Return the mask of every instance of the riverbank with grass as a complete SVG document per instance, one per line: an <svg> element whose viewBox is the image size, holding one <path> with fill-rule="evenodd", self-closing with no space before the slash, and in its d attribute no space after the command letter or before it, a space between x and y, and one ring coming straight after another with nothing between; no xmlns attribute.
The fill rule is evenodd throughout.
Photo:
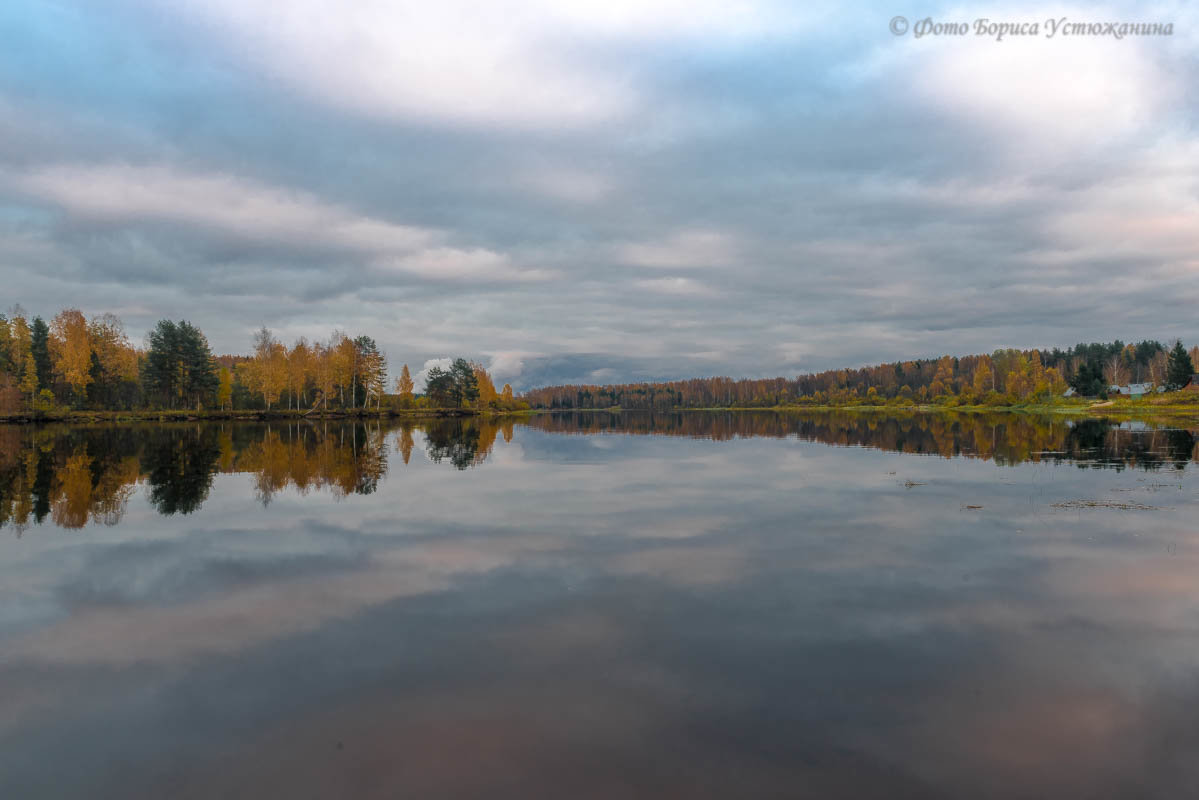
<svg viewBox="0 0 1199 800"><path fill-rule="evenodd" d="M520 410L510 411L440 408L385 409L323 410L318 409L310 411L289 409L255 410L142 410L120 411L88 410L56 410L26 411L0 415L0 423L20 424L27 423L104 423L210 421L230 420L251 421L284 420L299 421L396 418L417 420L425 419L480 416L485 417L504 417L525 415L530 412Z"/></svg>

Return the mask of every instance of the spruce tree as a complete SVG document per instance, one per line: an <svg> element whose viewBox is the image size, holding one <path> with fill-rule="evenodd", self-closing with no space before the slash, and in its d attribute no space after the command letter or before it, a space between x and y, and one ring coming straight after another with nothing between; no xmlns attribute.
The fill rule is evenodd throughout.
<svg viewBox="0 0 1199 800"><path fill-rule="evenodd" d="M30 327L31 337L31 349L37 372L39 388L51 388L53 384L53 374L51 356L49 350L49 326L40 316L34 318Z"/></svg>
<svg viewBox="0 0 1199 800"><path fill-rule="evenodd" d="M1166 382L1167 388L1171 390L1181 389L1189 383L1194 372L1194 366L1189 355L1180 341L1176 340L1168 358Z"/></svg>

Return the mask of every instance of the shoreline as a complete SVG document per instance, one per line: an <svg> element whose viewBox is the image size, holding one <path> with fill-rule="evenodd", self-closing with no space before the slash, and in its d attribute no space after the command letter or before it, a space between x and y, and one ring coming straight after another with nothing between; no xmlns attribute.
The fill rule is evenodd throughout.
<svg viewBox="0 0 1199 800"><path fill-rule="evenodd" d="M319 420L398 419L439 419L476 417L489 418L522 416L531 413L525 410L509 411L481 411L473 409L427 409L338 410L305 412L291 409L275 410L235 410L231 411L199 410L72 411L26 412L0 415L0 424L97 423L222 421L261 421L284 420L308 421Z"/></svg>
<svg viewBox="0 0 1199 800"><path fill-rule="evenodd" d="M700 408L674 407L667 409L628 409L619 407L535 409L524 413L560 413L577 412L600 413L678 413L751 412L793 413L814 412L883 412L964 414L995 413L1089 417L1110 417L1114 416L1135 417L1168 416L1194 419L1199 423L1199 405L1164 404L1160 405L1134 404L1125 405L1109 401L1088 405L977 405L947 406L931 404L903 405L798 405L704 407Z"/></svg>
<svg viewBox="0 0 1199 800"><path fill-rule="evenodd" d="M733 412L806 413L810 412L974 414L993 413L1076 417L1119 417L1132 419L1158 417L1199 421L1199 405L1123 403L1108 401L1086 405L976 405L948 406L928 404L906 405L796 405L706 407L702 408L674 407L667 409L586 408L526 409L507 411L481 411L474 409L409 409L302 411L292 409L274 410L200 410L71 411L27 412L0 415L0 424L102 423L234 421L401 419L422 420L476 417L485 418L512 418L555 413L700 413Z"/></svg>

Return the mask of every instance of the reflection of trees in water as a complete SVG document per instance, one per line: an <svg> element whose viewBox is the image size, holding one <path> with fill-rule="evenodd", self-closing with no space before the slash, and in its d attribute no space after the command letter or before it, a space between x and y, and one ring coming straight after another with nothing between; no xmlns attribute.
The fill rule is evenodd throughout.
<svg viewBox="0 0 1199 800"><path fill-rule="evenodd" d="M425 426L426 452L430 460L437 463L447 460L460 470L482 463L491 452L500 427L490 420L474 417L437 421Z"/></svg>
<svg viewBox="0 0 1199 800"><path fill-rule="evenodd" d="M59 426L43 428L8 427L0 430L0 525L11 524L19 534L31 523L40 523L48 517L61 527L78 528L91 521L112 525L121 519L141 472L139 461L130 451L131 438L109 429L85 430Z"/></svg>
<svg viewBox="0 0 1199 800"><path fill-rule="evenodd" d="M198 509L208 495L221 453L216 428L208 425L194 425L182 427L172 427L150 438L141 455L141 464L148 481L150 502L159 513L169 515L177 513L188 514Z"/></svg>
<svg viewBox="0 0 1199 800"><path fill-rule="evenodd" d="M182 424L93 427L52 426L41 428L11 426L0 428L0 526L11 525L18 533L48 518L63 528L80 528L91 522L114 525L122 518L137 483L145 481L150 504L161 514L188 514L200 508L208 496L216 473L251 473L258 498L265 504L286 486L305 493L313 489L327 489L339 495L372 493L387 470L386 429L375 424Z"/></svg>
<svg viewBox="0 0 1199 800"><path fill-rule="evenodd" d="M250 473L257 496L265 505L283 489L328 491L338 496L373 493L389 468L387 439L394 432L395 446L406 466L415 446L414 431L423 430L429 460L465 469L485 462L500 436L509 443L514 435L514 421L468 418L388 425L380 421L131 425L125 426L0 426L0 524L20 532L47 519L64 528L80 528L91 522L114 525L121 520L138 481L146 482L148 500L161 514L190 513L205 503L216 473ZM1158 469L1183 466L1199 457L1196 435L1186 429L1133 429L1096 418L1073 423L1058 418L1005 414L876 414L835 411L822 413L724 412L623 413L573 412L534 416L522 424L565 435L610 432L682 436L727 440L742 437L790 437L842 446L868 447L898 452L981 458L1007 465L1030 461L1073 462L1085 467Z"/></svg>
<svg viewBox="0 0 1199 800"><path fill-rule="evenodd" d="M1102 419L1088 419L1077 423L1055 417L1014 414L921 413L917 412L875 413L837 410L825 412L782 413L774 412L565 412L531 417L529 426L556 433L585 434L604 432L680 436L726 440L747 437L796 438L839 446L866 447L897 452L980 458L1007 465L1033 461L1072 461L1084 466L1157 468L1168 463L1183 464L1198 457L1194 435L1185 430L1147 429L1133 430Z"/></svg>
<svg viewBox="0 0 1199 800"><path fill-rule="evenodd" d="M231 440L229 449L235 452L229 471L254 473L257 497L265 504L279 491L290 486L305 494L314 489L328 489L338 496L372 493L387 470L387 450L384 428L376 421L372 424L312 424L298 423L266 426L252 441L235 450Z"/></svg>

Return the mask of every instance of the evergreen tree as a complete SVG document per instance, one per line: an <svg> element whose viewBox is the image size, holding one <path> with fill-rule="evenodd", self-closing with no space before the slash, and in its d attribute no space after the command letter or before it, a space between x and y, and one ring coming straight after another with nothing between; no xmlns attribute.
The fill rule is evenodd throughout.
<svg viewBox="0 0 1199 800"><path fill-rule="evenodd" d="M453 383L453 398L455 402L455 407L460 407L463 402L472 403L479 398L479 387L473 366L463 358L459 358L454 361L450 371Z"/></svg>
<svg viewBox="0 0 1199 800"><path fill-rule="evenodd" d="M181 408L204 405L210 401L219 384L214 359L206 339L200 330L184 320L176 324L169 320L160 320L149 336L150 348L146 359L145 378L147 391L166 407Z"/></svg>
<svg viewBox="0 0 1199 800"><path fill-rule="evenodd" d="M356 338L354 342L358 352L359 376L365 391L364 408L368 404L370 399L374 397L378 409L385 391L386 361L373 338L364 335Z"/></svg>
<svg viewBox="0 0 1199 800"><path fill-rule="evenodd" d="M53 379L52 357L50 351L50 329L46 322L40 317L35 317L30 327L31 337L31 348L37 373L39 389L52 387Z"/></svg>
<svg viewBox="0 0 1199 800"><path fill-rule="evenodd" d="M454 396L454 381L451 373L439 367L435 366L428 371L426 379L425 393L436 407L443 407L452 403Z"/></svg>
<svg viewBox="0 0 1199 800"><path fill-rule="evenodd" d="M1080 396L1095 396L1105 393L1106 385L1103 378L1101 365L1096 361L1084 361L1071 379L1070 384Z"/></svg>
<svg viewBox="0 0 1199 800"><path fill-rule="evenodd" d="M13 359L11 327L6 317L0 313L0 373L18 373L18 368Z"/></svg>
<svg viewBox="0 0 1199 800"><path fill-rule="evenodd" d="M1194 366L1190 357L1180 341L1176 340L1168 359L1166 384L1168 389L1174 390L1181 389L1189 383L1194 372Z"/></svg>

